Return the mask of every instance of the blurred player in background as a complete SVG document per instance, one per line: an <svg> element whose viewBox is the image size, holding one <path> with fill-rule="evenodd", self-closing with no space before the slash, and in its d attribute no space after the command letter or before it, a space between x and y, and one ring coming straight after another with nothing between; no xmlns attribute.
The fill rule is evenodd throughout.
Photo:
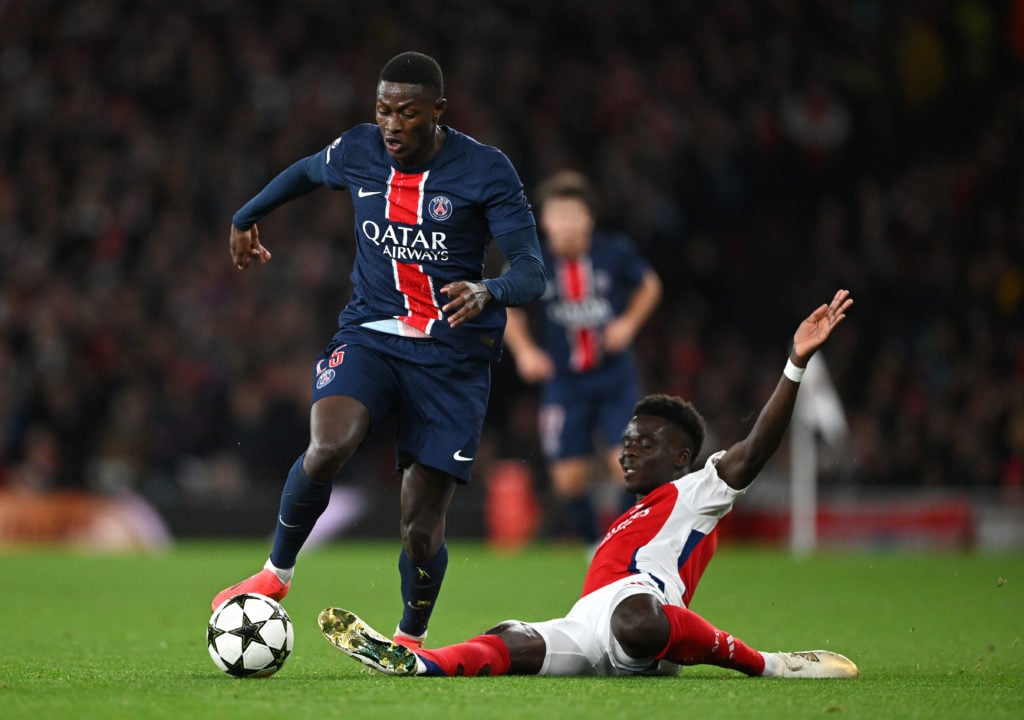
<svg viewBox="0 0 1024 720"><path fill-rule="evenodd" d="M548 284L541 301L541 342L532 338L525 310L510 310L505 344L513 354L519 376L527 383L544 382L539 422L541 444L553 490L558 500L554 532L567 531L592 547L603 533L605 522L599 521L591 480L596 471L622 488L622 472L618 464L620 433L641 394L638 372L631 349L633 340L660 300L662 283L626 236L601 232L595 228L596 196L588 180L580 173L565 170L550 177L537 187L538 219L544 241L542 246ZM630 502L625 500L614 508L613 518Z"/></svg>
<svg viewBox="0 0 1024 720"><path fill-rule="evenodd" d="M237 593L255 592L280 600L289 590L297 555L329 501L334 477L370 432L392 413L397 417L396 454L402 475L399 566L404 610L394 636L400 641L420 647L446 571L445 516L457 485L469 482L486 410L490 384L490 363L500 357L506 306L530 302L544 291L543 267L535 221L516 172L506 155L438 122L446 107L441 69L434 58L410 51L392 58L379 73L375 106L376 124L360 124L318 152L292 164L234 215L228 245L237 268L270 261L271 254L261 243L256 221L282 204L323 186L350 192L355 216L356 256L351 276L353 295L338 319L339 330L313 365L309 445L289 471L282 493L272 552L261 572L216 594L213 607ZM499 279L481 279L485 253L491 240L497 241L510 266Z"/></svg>
<svg viewBox="0 0 1024 720"><path fill-rule="evenodd" d="M328 640L349 656L386 674L439 676L519 674L584 675L676 674L682 665L707 664L733 669L751 676L806 678L852 678L860 673L849 659L831 651L759 652L687 608L705 568L716 548L718 523L749 486L779 446L787 430L806 363L839 324L853 301L843 289L799 324L784 372L747 437L726 450L712 453L703 466L693 471L706 435L704 419L690 403L669 395L650 395L638 403L623 435L622 465L627 489L637 494L638 502L611 526L590 564L580 599L564 618L536 623L507 621L468 641L436 650L412 651L388 641L351 612L331 607L319 614L321 628Z"/></svg>

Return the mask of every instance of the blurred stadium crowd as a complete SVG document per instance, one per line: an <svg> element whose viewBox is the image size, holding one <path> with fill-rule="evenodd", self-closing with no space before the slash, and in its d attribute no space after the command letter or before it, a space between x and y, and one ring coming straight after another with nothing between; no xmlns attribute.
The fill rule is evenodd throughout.
<svg viewBox="0 0 1024 720"><path fill-rule="evenodd" d="M0 0L0 487L35 489L82 486L110 494L133 488L160 506L241 497L251 488L276 488L306 442L309 364L330 337L346 295L353 240L348 200L322 191L282 209L261 223L261 237L275 255L271 264L239 273L228 260L227 231L232 212L277 172L372 115L376 73L395 52L414 48L437 56L447 73L447 123L507 152L529 190L550 171L572 166L590 175L602 192L603 225L629 232L662 276L667 296L638 343L647 388L692 397L725 443L744 428L780 374L794 322L837 287L851 287L858 305L825 355L852 431L836 479L849 485L981 489L1020 498L1024 472L1024 2L845 0L591 3L581 0L418 3L246 2L239 0ZM491 457L523 456L537 462L533 393L520 386L509 361L497 366L487 436ZM379 481L391 476L391 447L382 444L349 471Z"/></svg>

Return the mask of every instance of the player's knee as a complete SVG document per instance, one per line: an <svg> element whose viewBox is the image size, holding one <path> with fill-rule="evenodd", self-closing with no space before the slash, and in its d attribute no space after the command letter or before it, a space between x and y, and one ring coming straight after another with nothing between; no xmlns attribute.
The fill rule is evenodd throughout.
<svg viewBox="0 0 1024 720"><path fill-rule="evenodd" d="M353 455L359 444L359 438L342 436L329 439L319 439L311 441L306 451L304 465L306 472L312 479L325 481L330 480Z"/></svg>
<svg viewBox="0 0 1024 720"><path fill-rule="evenodd" d="M624 652L631 658L642 659L653 657L663 649L668 641L670 628L667 619L660 609L660 604L650 595L634 595L621 602L612 613L611 622L612 634Z"/></svg>
<svg viewBox="0 0 1024 720"><path fill-rule="evenodd" d="M436 524L417 519L403 524L402 529L402 535L403 549L411 561L415 563L423 563L432 559L440 549L443 539L443 533ZM443 528L443 524L439 527Z"/></svg>
<svg viewBox="0 0 1024 720"><path fill-rule="evenodd" d="M536 674L540 672L546 653L546 644L539 632L529 624L515 620L507 620L488 630L485 634L498 636L505 644L508 649L510 658L510 674Z"/></svg>
<svg viewBox="0 0 1024 720"><path fill-rule="evenodd" d="M518 626L522 624L521 621L513 620L506 620L492 627L483 633L487 635L502 635L505 631L513 630Z"/></svg>

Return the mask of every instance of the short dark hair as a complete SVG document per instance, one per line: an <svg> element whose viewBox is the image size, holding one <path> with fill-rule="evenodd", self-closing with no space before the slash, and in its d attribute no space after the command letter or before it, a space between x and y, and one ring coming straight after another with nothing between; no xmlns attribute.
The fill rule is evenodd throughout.
<svg viewBox="0 0 1024 720"><path fill-rule="evenodd" d="M380 73L378 82L391 82L405 84L421 85L425 89L436 93L436 99L443 97L444 89L443 73L438 62L430 56L414 51L407 51L395 56L385 64Z"/></svg>
<svg viewBox="0 0 1024 720"><path fill-rule="evenodd" d="M596 194L590 182L583 173L572 170L562 170L548 177L537 186L535 196L538 205L542 207L545 202L554 198L571 198L580 200L586 204L592 214L596 213L597 205Z"/></svg>
<svg viewBox="0 0 1024 720"><path fill-rule="evenodd" d="M686 433L691 440L692 444L691 462L696 461L699 455L707 433L705 420L691 403L678 397L665 394L653 394L645 397L636 404L633 411L633 415L649 415L661 418L675 425Z"/></svg>

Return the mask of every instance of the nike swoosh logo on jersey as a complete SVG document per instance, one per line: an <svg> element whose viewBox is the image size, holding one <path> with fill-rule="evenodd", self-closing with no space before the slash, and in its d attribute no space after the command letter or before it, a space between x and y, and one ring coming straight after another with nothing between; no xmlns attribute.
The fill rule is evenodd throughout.
<svg viewBox="0 0 1024 720"><path fill-rule="evenodd" d="M382 194L382 191L368 191L361 187L358 190L358 197L361 198Z"/></svg>
<svg viewBox="0 0 1024 720"><path fill-rule="evenodd" d="M466 457L461 454L461 450L457 450L453 455L453 459L460 462L466 462L471 461L475 458L470 457Z"/></svg>

